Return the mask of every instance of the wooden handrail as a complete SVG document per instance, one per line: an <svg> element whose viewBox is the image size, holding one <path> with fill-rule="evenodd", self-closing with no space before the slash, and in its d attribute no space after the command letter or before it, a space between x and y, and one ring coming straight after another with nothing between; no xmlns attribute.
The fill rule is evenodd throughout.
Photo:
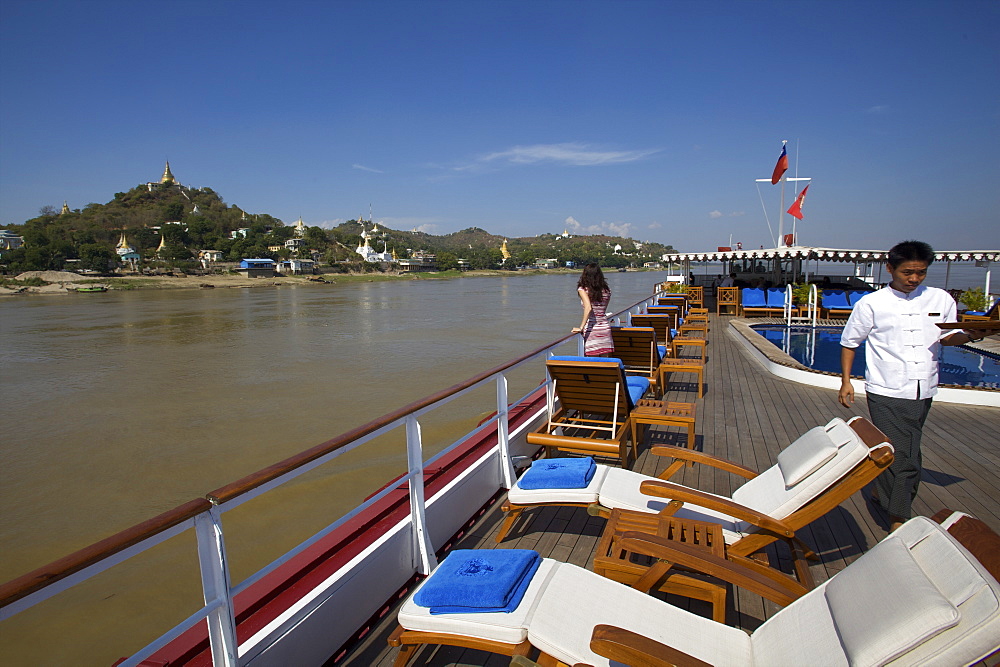
<svg viewBox="0 0 1000 667"><path fill-rule="evenodd" d="M0 607L6 606L35 592L147 539L182 523L210 509L212 505L206 499L200 498L186 503L139 524L133 526L42 567L0 585Z"/></svg>

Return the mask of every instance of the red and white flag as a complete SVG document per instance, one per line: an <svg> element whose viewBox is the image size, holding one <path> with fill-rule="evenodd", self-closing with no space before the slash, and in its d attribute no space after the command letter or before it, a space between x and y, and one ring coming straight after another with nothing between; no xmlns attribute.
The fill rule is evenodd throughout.
<svg viewBox="0 0 1000 667"><path fill-rule="evenodd" d="M796 198L791 206L788 210L787 213L801 220L803 219L802 208L806 194L810 186L808 184Z"/></svg>
<svg viewBox="0 0 1000 667"><path fill-rule="evenodd" d="M788 168L788 160L786 148L783 144L782 150L773 172L771 181L773 185L778 183L784 173Z"/></svg>

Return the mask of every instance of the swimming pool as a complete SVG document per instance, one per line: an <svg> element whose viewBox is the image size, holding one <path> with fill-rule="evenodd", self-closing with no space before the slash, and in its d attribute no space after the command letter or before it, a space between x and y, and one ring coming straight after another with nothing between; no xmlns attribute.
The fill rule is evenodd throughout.
<svg viewBox="0 0 1000 667"><path fill-rule="evenodd" d="M816 328L772 326L752 326L753 330L790 356L804 365L815 370L840 374L840 344L841 328ZM939 383L970 387L1000 389L1000 360L990 355L980 354L965 348L949 346L943 347L939 368ZM853 370L854 374L863 375L865 360L865 345L857 349Z"/></svg>

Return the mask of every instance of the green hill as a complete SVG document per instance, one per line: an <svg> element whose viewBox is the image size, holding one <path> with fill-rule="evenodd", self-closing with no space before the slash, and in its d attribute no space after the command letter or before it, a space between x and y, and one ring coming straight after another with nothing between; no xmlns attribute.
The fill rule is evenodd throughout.
<svg viewBox="0 0 1000 667"><path fill-rule="evenodd" d="M359 245L362 223L353 219L331 230L309 226L297 251L285 248L285 241L295 236L295 227L267 214L248 214L235 205L229 205L211 188L186 188L167 178L165 183L141 184L125 192L116 193L106 204L91 203L81 209L59 211L45 206L38 217L6 228L24 237L24 247L4 252L0 264L10 273L32 270L61 270L70 265L104 272L119 260L115 248L124 233L127 244L140 254L142 265L187 268L196 266L198 250L220 250L225 260L235 262L247 257L287 258L293 256L312 257L331 264L359 264L360 257L352 250ZM605 266L626 266L656 259L673 248L659 244L638 244L633 239L605 236L564 237L545 233L536 237L506 238L511 258L507 266L531 264L538 259L555 259L562 263L597 261ZM500 249L505 237L474 227L443 235L389 229L379 224L381 233L374 246L384 245L404 258L416 251L435 253L441 268L457 267L457 259L468 259L473 268L498 268L503 260Z"/></svg>

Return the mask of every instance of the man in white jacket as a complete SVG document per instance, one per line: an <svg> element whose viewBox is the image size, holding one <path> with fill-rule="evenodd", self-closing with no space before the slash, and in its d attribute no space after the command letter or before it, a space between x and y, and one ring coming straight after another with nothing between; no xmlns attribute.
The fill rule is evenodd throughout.
<svg viewBox="0 0 1000 667"><path fill-rule="evenodd" d="M889 286L861 298L853 309L841 337L842 386L839 392L839 402L849 408L855 399L850 377L857 346L866 343L865 389L872 422L887 435L895 450L894 462L876 481L876 490L871 499L890 513L890 532L910 518L912 502L916 495L921 473L920 442L924 423L937 390L940 345L962 345L1000 332L1000 328L975 332L942 330L935 325L956 321L956 302L946 291L922 285L935 254L928 244L917 241L903 241L889 250L887 269L892 278Z"/></svg>

